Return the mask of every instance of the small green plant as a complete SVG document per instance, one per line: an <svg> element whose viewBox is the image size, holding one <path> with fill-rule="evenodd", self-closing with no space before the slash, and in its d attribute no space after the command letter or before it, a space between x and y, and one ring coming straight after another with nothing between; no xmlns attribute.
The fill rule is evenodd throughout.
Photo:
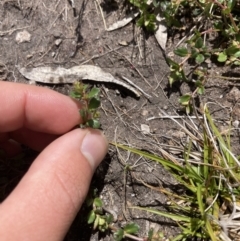
<svg viewBox="0 0 240 241"><path fill-rule="evenodd" d="M80 101L81 105L80 114L82 119L82 123L80 126L81 128L88 127L98 129L100 126L98 108L100 105L99 94L100 90L99 89L94 87L90 90L88 86L80 82L75 82L73 86L73 90L70 94L71 97L79 101Z"/></svg>
<svg viewBox="0 0 240 241"><path fill-rule="evenodd" d="M194 30L191 34L181 45L182 46L174 50L174 54L184 59L180 63L173 59L169 59L170 68L171 72L169 78L170 85L177 81L182 81L195 83L197 89L191 94L187 94L180 98L180 102L186 109L187 114L192 110L192 106L191 102L197 94L204 94L204 84L208 78L208 71L206 61L210 62L217 57L217 61L226 65L231 65L233 66L240 65L240 43L239 24L240 20L239 15L236 10L236 7L239 6L239 1L229 1L225 0L219 1L215 0L207 1L199 1L193 0L189 1L181 0L179 1L165 1L161 2L162 9L166 9L163 12L168 26L174 27L180 30L187 27L177 20L180 16L184 16L184 12L190 13L187 17L189 22L195 25ZM200 24L202 21L210 23L207 25Z"/></svg>
<svg viewBox="0 0 240 241"><path fill-rule="evenodd" d="M138 20L137 19L137 24L138 26L146 28L149 32L153 32L156 28L156 16L153 12L154 8L152 4L147 2L149 1L147 0L129 0L130 3L139 9L140 13L140 16ZM157 5L156 1L155 0L154 3L156 7Z"/></svg>
<svg viewBox="0 0 240 241"><path fill-rule="evenodd" d="M231 65L229 64L236 65L240 65L240 58L239 60L240 54L240 34L237 41L235 40L230 44L228 48L227 48L222 51L217 52L216 50L216 54L218 57L218 59L217 60L222 63L225 63L227 65Z"/></svg>
<svg viewBox="0 0 240 241"><path fill-rule="evenodd" d="M168 212L152 208L140 207L131 207L136 209L145 211L172 219L178 224L182 231L172 240L186 240L189 238L200 238L204 240L220 241L232 240L236 237L239 237L240 197L240 190L239 186L240 180L240 163L237 157L231 152L230 127L226 133L222 133L217 129L206 105L203 110L203 114L202 130L197 129L195 125L191 125L187 122L183 125L175 120L173 121L185 132L187 141L182 147L176 146L170 146L171 150L176 149L182 155L176 155L169 153L159 147L162 153L162 157L132 148L117 144L116 146L132 152L154 161L160 164L174 176L178 182L184 187L186 191L180 195L178 193L162 188L156 188L144 183L143 184L150 188L161 192L168 196L169 201Z"/></svg>
<svg viewBox="0 0 240 241"><path fill-rule="evenodd" d="M139 9L141 14L137 24L145 28L150 31L156 30L156 15L160 10L162 18L164 17L169 30L185 34L178 47L173 51L176 57L169 58L168 61L170 68L169 82L171 86L175 82L186 82L195 84L196 88L193 93L189 93L182 97L179 101L186 109L187 114L192 111L192 100L198 95L204 93L204 85L209 76L206 60L209 64L213 61L220 64L231 65L232 67L240 65L240 19L239 10L240 2L237 0L182 0L177 1L173 0L155 0L151 2L146 0L129 0L133 5ZM179 57L183 58L179 62ZM189 101L185 101L190 97Z"/></svg>
<svg viewBox="0 0 240 241"><path fill-rule="evenodd" d="M88 200L88 205L91 206L92 206L92 210L90 212L88 216L88 224L93 224L93 229L95 230L97 229L101 231L101 232L105 232L109 227L109 225L113 223L113 215L111 214L105 213L105 211L103 209L103 204L101 199L97 197L91 200Z"/></svg>
<svg viewBox="0 0 240 241"><path fill-rule="evenodd" d="M108 209L104 208L102 200L98 197L93 197L96 196L96 190L94 190L93 194L90 195L92 196L87 198L87 205L92 208L88 215L88 221L87 219L88 224L93 224L93 229L96 230L103 232L111 231L113 234L114 238L116 241L120 241L124 239L126 237L130 238L134 240L143 241L147 241L147 239L134 236L139 230L139 226L137 224L133 223L129 223L124 226L125 227L119 228L113 225L114 221L114 218L110 211L105 211Z"/></svg>

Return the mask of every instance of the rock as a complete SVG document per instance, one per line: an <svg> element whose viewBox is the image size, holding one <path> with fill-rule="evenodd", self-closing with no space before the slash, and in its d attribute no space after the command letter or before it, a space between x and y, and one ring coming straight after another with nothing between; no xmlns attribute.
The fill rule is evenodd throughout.
<svg viewBox="0 0 240 241"><path fill-rule="evenodd" d="M233 87L231 91L226 95L228 96L226 96L228 101L231 102L235 102L239 100L240 98L240 90L238 88L234 87Z"/></svg>
<svg viewBox="0 0 240 241"><path fill-rule="evenodd" d="M141 124L141 130L143 133L144 134L150 134L150 127L149 126L145 124Z"/></svg>
<svg viewBox="0 0 240 241"><path fill-rule="evenodd" d="M60 46L61 42L62 44L62 39L58 38L60 39L55 40L55 44L57 47Z"/></svg>
<svg viewBox="0 0 240 241"><path fill-rule="evenodd" d="M141 115L144 116L148 115L148 110L144 109L143 111L142 109Z"/></svg>
<svg viewBox="0 0 240 241"><path fill-rule="evenodd" d="M124 41L119 41L118 44L122 46L128 46L128 45L127 41L126 41L122 40Z"/></svg>
<svg viewBox="0 0 240 241"><path fill-rule="evenodd" d="M26 56L27 59L31 59L33 56L33 54L30 54Z"/></svg>
<svg viewBox="0 0 240 241"><path fill-rule="evenodd" d="M24 30L22 31L17 33L16 36L15 40L18 44L26 42L30 42L31 40L31 35L28 31Z"/></svg>
<svg viewBox="0 0 240 241"><path fill-rule="evenodd" d="M239 126L239 122L240 121L236 120L234 121L233 121L232 125L234 126L232 127L238 128Z"/></svg>

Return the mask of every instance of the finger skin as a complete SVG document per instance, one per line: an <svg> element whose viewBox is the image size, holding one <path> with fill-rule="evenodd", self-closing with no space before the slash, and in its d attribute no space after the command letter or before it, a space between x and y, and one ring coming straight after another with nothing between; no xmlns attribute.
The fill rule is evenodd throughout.
<svg viewBox="0 0 240 241"><path fill-rule="evenodd" d="M63 134L71 129L81 121L79 111L80 106L70 98L52 90L45 88L9 82L0 81L0 98L1 102L0 115L0 132L11 132L24 127L31 130L39 132L55 134Z"/></svg>
<svg viewBox="0 0 240 241"><path fill-rule="evenodd" d="M20 152L21 148L11 144L8 140L12 139L33 149L39 151L43 150L46 146L54 140L61 134L65 133L81 122L81 119L79 114L80 104L68 97L54 91L45 88L9 82L0 81L0 98L1 102L0 109L0 149L3 149L8 156L11 156Z"/></svg>
<svg viewBox="0 0 240 241"><path fill-rule="evenodd" d="M40 154L16 188L4 202L0 206L0 233L1 241L14 241L18 240L31 241L45 240L58 241L63 239L82 203L87 193L92 176L96 166L98 165L105 155L107 150L107 143L105 138L97 131L76 129L60 137L54 141ZM84 139L84 144L87 137L88 139L88 145L92 142L91 150L94 152L95 165L91 165L81 151L81 147Z"/></svg>
<svg viewBox="0 0 240 241"><path fill-rule="evenodd" d="M24 128L23 128L16 131L9 133L9 138L10 138L33 149L33 150L40 151L41 151L48 145L57 138L60 136L58 135L57 135L46 133L38 132L34 131Z"/></svg>

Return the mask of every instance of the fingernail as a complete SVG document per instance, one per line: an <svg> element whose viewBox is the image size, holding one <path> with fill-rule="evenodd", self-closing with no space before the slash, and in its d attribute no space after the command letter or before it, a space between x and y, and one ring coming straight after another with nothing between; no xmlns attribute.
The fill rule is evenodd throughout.
<svg viewBox="0 0 240 241"><path fill-rule="evenodd" d="M103 159L106 154L108 145L107 141L104 135L100 131L96 130L89 130L87 134L85 136L82 142L81 149L82 154L85 156L91 166L92 166L93 170L97 169L96 168L100 163Z"/></svg>

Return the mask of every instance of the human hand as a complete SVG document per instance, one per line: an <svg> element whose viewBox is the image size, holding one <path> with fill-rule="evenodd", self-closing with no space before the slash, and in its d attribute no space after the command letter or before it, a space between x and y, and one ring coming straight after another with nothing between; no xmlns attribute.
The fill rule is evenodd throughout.
<svg viewBox="0 0 240 241"><path fill-rule="evenodd" d="M87 129L83 130L80 129L70 130L80 122L79 108L78 104L68 97L48 89L26 85L0 81L0 149L4 149L7 155L12 155L18 153L20 149L19 143L27 145L35 150L42 151L33 163L28 171L15 189L0 206L0 241L33 241L42 240L59 241L63 239L73 220L81 206L87 193L91 179L95 169L104 157L107 151L107 142L100 131Z"/></svg>

